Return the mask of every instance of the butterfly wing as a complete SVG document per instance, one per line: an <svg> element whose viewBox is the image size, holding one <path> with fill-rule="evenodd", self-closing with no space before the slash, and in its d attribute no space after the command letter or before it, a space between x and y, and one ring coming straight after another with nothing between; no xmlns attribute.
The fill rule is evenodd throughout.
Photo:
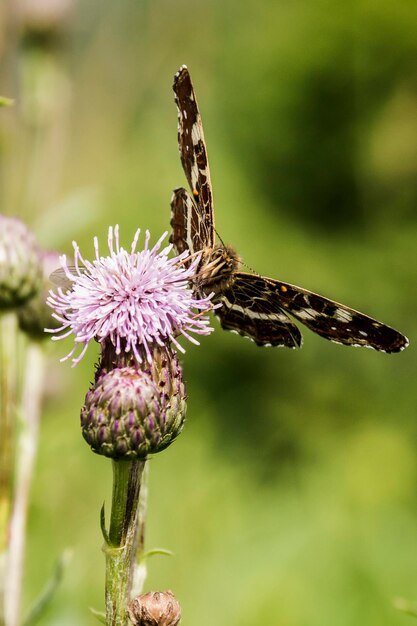
<svg viewBox="0 0 417 626"><path fill-rule="evenodd" d="M178 112L178 140L181 162L193 196L199 220L205 223L204 233L205 239L203 247L214 247L214 222L212 190L207 152L201 119L190 75L186 66L182 66L175 75L173 88ZM178 201L184 203L184 196Z"/></svg>
<svg viewBox="0 0 417 626"><path fill-rule="evenodd" d="M201 251L208 245L211 240L211 230L202 217L199 209L194 200L184 188L179 188L174 190L171 200L171 222L172 232L170 236L170 242L174 244L177 253L181 253L185 250L189 250L191 254Z"/></svg>
<svg viewBox="0 0 417 626"><path fill-rule="evenodd" d="M215 298L223 304L217 313L223 327L250 338L260 345L299 347L302 341L300 331L287 315L291 315L320 336L337 343L355 346L363 346L386 352L398 352L408 345L408 339L394 329L355 310L311 292L290 284L246 273L233 271L233 279L228 287L221 290ZM173 86L178 112L178 141L182 165L192 193L192 197L183 189L175 190L171 203L173 232L170 238L180 253L187 248L192 252L213 248L215 236L212 192L207 153L201 119L193 86L187 67L183 65L175 76Z"/></svg>
<svg viewBox="0 0 417 626"><path fill-rule="evenodd" d="M249 338L260 346L285 346L291 348L299 348L302 343L302 337L298 328L283 310L277 298L273 296L270 287L263 278L254 275L237 272L231 287L223 291L219 297L222 307L216 310L216 315L219 319L223 328Z"/></svg>
<svg viewBox="0 0 417 626"><path fill-rule="evenodd" d="M68 277L63 268L58 268L49 275L49 279L55 286L60 287L66 290L70 290L72 286L72 282Z"/></svg>
<svg viewBox="0 0 417 626"><path fill-rule="evenodd" d="M362 346L389 353L398 352L407 347L408 339L396 330L382 323L351 308L299 287L286 283L241 272L237 272L236 280L230 291L229 297L233 298L233 293L236 284L241 293L243 284L246 291L250 290L258 293L257 298L261 298L264 302L264 308L271 307L274 311L277 306L295 318L317 334L334 342L354 346Z"/></svg>

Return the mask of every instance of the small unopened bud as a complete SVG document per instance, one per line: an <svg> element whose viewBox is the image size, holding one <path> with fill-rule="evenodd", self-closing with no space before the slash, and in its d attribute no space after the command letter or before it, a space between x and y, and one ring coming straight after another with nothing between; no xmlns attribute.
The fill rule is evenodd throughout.
<svg viewBox="0 0 417 626"><path fill-rule="evenodd" d="M61 322L52 317L50 308L46 303L51 285L49 278L52 271L59 265L59 253L51 251L43 251L40 256L43 273L43 282L41 290L23 306L18 311L19 328L34 340L41 340L50 336L45 333L45 328L52 329L56 329L61 326Z"/></svg>
<svg viewBox="0 0 417 626"><path fill-rule="evenodd" d="M81 413L81 424L83 436L94 452L116 459L146 458L150 454L158 452L170 445L182 430L185 418L186 400L180 365L175 355L156 357L152 366L140 368L136 366L120 367L99 374L96 381L87 393Z"/></svg>
<svg viewBox="0 0 417 626"><path fill-rule="evenodd" d="M131 621L134 626L177 626L181 618L181 607L171 591L163 592L151 592L137 596L136 598L129 603L128 608L129 616Z"/></svg>
<svg viewBox="0 0 417 626"><path fill-rule="evenodd" d="M37 293L41 287L42 271L38 246L34 236L20 220L0 215L0 311L13 309L25 303Z"/></svg>
<svg viewBox="0 0 417 626"><path fill-rule="evenodd" d="M23 32L26 42L41 44L50 44L59 40L62 36L70 21L76 0L15 0L14 10L17 22L20 26Z"/></svg>

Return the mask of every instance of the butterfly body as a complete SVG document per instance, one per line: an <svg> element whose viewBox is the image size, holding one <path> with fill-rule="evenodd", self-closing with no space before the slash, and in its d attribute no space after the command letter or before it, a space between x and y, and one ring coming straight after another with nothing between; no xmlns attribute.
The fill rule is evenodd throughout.
<svg viewBox="0 0 417 626"><path fill-rule="evenodd" d="M205 249L202 253L201 259L194 283L196 288L206 295L213 293L216 295L220 295L227 289L231 288L235 279L235 274L239 267L240 261L239 257L231 246L216 245L214 248Z"/></svg>
<svg viewBox="0 0 417 626"><path fill-rule="evenodd" d="M191 192L183 188L175 188L171 201L171 219L172 233L170 239L179 254L187 249L192 255L199 254L201 259L193 281L195 291L203 295L214 293L213 300L223 305L215 310L223 328L249 338L260 346L283 346L297 349L302 343L302 336L291 316L317 334L329 340L346 345L367 347L388 353L402 351L408 344L407 338L396 330L351 308L297 286L274 279L239 271L240 258L233 248L215 242L215 232L212 188L206 147L201 119L194 90L187 67L183 65L175 76L173 89L178 110L178 142L181 161Z"/></svg>

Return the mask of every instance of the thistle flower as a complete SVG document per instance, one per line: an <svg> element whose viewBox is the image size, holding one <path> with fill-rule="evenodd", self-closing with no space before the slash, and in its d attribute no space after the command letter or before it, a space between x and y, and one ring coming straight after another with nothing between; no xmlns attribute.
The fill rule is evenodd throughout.
<svg viewBox="0 0 417 626"><path fill-rule="evenodd" d="M57 266L59 262L59 253L54 251L40 251L40 262L43 272L43 279L41 288L37 294L18 310L18 319L20 329L28 335L33 340L41 340L46 338L45 330L45 326L49 326L57 328L60 324L52 317L50 307L47 306L46 301L49 292L50 282L49 278L52 272Z"/></svg>
<svg viewBox="0 0 417 626"><path fill-rule="evenodd" d="M0 310L9 310L18 307L26 302L40 289L42 273L38 246L34 236L27 228L24 223L17 219L0 215Z"/></svg>
<svg viewBox="0 0 417 626"><path fill-rule="evenodd" d="M206 335L213 331L205 314L212 309L211 297L196 299L189 285L200 259L196 258L186 267L187 251L176 257L168 258L172 245L160 249L167 232L158 241L153 248L149 248L150 233L146 231L145 243L143 251L136 251L140 230L136 232L130 252L120 246L118 225L108 231L109 256L100 256L97 238L94 239L95 259L91 262L82 258L78 245L74 242L74 268L70 268L64 255L60 258L68 288L59 287L56 293L51 291L46 303L54 310L53 317L62 324L58 330L46 329L55 334L55 340L74 335L75 345L63 361L73 356L78 346L82 346L81 353L72 360L74 366L82 359L91 340L95 339L103 345L110 341L117 355L129 352L139 364L145 359L150 363L154 346L164 347L172 343L180 352L186 352L176 338L181 335L196 345L200 344L192 333Z"/></svg>
<svg viewBox="0 0 417 626"><path fill-rule="evenodd" d="M99 368L97 379L88 392L81 413L81 424L83 436L94 452L115 459L146 459L148 455L161 451L170 445L180 433L184 424L186 408L186 398L181 367L175 353L167 348L163 350L155 349L151 365L146 361L139 367L134 365L114 368L109 371Z"/></svg>
<svg viewBox="0 0 417 626"><path fill-rule="evenodd" d="M131 622L135 626L177 626L181 618L181 609L179 604L170 590L165 592L151 592L137 596L128 604L128 610Z"/></svg>

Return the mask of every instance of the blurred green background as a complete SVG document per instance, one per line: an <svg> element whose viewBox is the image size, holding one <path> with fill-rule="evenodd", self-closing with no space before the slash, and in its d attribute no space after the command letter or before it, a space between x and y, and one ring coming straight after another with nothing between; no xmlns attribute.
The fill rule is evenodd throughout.
<svg viewBox="0 0 417 626"><path fill-rule="evenodd" d="M302 351L261 349L219 328L197 348L189 345L183 361L189 397L188 422L180 440L152 461L147 546L172 549L174 557L155 556L150 562L146 590L171 588L183 604L183 626L391 626L415 621L392 606L396 596L417 600L416 310L417 184L417 3L413 0L292 0L121 1L7 0L0 6L1 95L15 98L15 106L0 111L0 211L26 219L44 246L69 252L74 238L88 258L94 234L105 244L108 224L120 223L123 242L129 244L137 227L150 228L155 240L169 227L170 190L185 183L176 142L177 117L171 88L173 75L183 62L190 68L203 116L214 188L217 230L257 272L295 283L346 303L399 328L412 339L411 347L399 356L337 346L305 331ZM80 435L79 410L93 374L97 351L93 346L76 370L58 362L71 344L49 344L46 400L30 514L25 587L26 605L41 588L61 550L71 546L73 555L67 576L40 626L96 624L87 607L103 608L104 563L99 525L100 506L110 498L111 463L90 452Z"/></svg>

